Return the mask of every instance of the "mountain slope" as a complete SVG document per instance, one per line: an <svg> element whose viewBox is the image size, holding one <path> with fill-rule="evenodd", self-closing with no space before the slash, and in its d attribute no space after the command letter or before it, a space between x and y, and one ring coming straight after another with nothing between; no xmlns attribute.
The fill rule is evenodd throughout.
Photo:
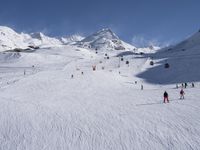
<svg viewBox="0 0 200 150"><path fill-rule="evenodd" d="M163 49L154 54L148 56L146 57L151 57L155 64L154 66L144 72L141 73L137 76L144 79L151 83L170 84L182 83L189 82L195 82L200 81L200 72L199 68L200 60L200 32L197 32L192 36L182 42L181 42L176 45L166 48ZM169 68L165 68L165 64L169 63L170 67Z"/></svg>
<svg viewBox="0 0 200 150"><path fill-rule="evenodd" d="M16 32L12 29L7 27L1 26L0 27L0 51L13 49L16 48L25 48L27 47L27 43L24 42L24 40L23 36L22 36Z"/></svg>

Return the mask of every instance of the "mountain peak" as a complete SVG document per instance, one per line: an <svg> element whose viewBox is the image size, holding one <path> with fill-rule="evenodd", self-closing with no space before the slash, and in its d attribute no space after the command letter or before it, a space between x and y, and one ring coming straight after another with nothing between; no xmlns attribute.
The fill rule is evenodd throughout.
<svg viewBox="0 0 200 150"><path fill-rule="evenodd" d="M37 33L32 33L30 34L32 38L41 40L46 36L44 34L40 32L35 32Z"/></svg>
<svg viewBox="0 0 200 150"><path fill-rule="evenodd" d="M92 35L94 36L98 36L103 38L104 36L104 38L113 39L119 39L119 37L109 28L104 28L102 29Z"/></svg>
<svg viewBox="0 0 200 150"><path fill-rule="evenodd" d="M87 37L81 41L77 43L78 46L91 49L102 50L133 50L135 47L127 43L126 43L119 39L119 38L112 30L108 28L104 28Z"/></svg>
<svg viewBox="0 0 200 150"><path fill-rule="evenodd" d="M101 32L107 33L105 32L114 33L110 28L104 28L100 30L96 33L103 33Z"/></svg>

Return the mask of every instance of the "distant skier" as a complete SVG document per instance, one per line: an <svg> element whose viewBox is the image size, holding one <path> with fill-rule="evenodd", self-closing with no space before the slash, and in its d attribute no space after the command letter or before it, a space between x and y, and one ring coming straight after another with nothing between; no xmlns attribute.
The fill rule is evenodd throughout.
<svg viewBox="0 0 200 150"><path fill-rule="evenodd" d="M184 84L182 82L182 88L184 88Z"/></svg>
<svg viewBox="0 0 200 150"><path fill-rule="evenodd" d="M82 75L85 73L81 72Z"/></svg>
<svg viewBox="0 0 200 150"><path fill-rule="evenodd" d="M187 88L187 83L185 83L185 88Z"/></svg>
<svg viewBox="0 0 200 150"><path fill-rule="evenodd" d="M178 89L178 84L176 84L176 88Z"/></svg>
<svg viewBox="0 0 200 150"><path fill-rule="evenodd" d="M166 101L169 103L168 93L165 91L163 97L164 95L164 103L166 103Z"/></svg>
<svg viewBox="0 0 200 150"><path fill-rule="evenodd" d="M182 90L184 89L181 89L180 94L180 99L184 99L184 95L186 93Z"/></svg>
<svg viewBox="0 0 200 150"><path fill-rule="evenodd" d="M24 77L26 74L26 70L24 70Z"/></svg>
<svg viewBox="0 0 200 150"><path fill-rule="evenodd" d="M192 83L192 88L194 88L194 83Z"/></svg>
<svg viewBox="0 0 200 150"><path fill-rule="evenodd" d="M71 78L74 78L74 75L72 73Z"/></svg>
<svg viewBox="0 0 200 150"><path fill-rule="evenodd" d="M145 89L144 88L142 84L141 86L141 90Z"/></svg>

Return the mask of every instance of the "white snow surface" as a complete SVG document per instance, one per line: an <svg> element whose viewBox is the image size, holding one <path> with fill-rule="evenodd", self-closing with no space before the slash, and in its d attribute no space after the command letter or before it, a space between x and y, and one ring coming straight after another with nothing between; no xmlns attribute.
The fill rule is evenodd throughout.
<svg viewBox="0 0 200 150"><path fill-rule="evenodd" d="M124 61L120 61L115 55L122 51L108 52L110 59L106 59L103 52L97 55L92 51L74 46L63 46L55 48L41 49L33 53L0 53L0 120L0 149L5 150L93 150L171 150L175 149L186 150L198 150L200 146L200 118L199 114L200 102L200 83L195 82L195 88L191 88L191 84L185 91L185 100L179 100L179 94L180 88L175 90L175 84L161 85L148 83L135 75L149 69L149 58L141 57L134 55L124 57ZM164 105L162 96L165 89L169 94L170 103ZM91 70L93 65L96 65L96 71ZM129 66L125 63L126 59L130 62ZM141 85L144 85L144 90L140 90ZM74 77L70 78L73 73Z"/></svg>

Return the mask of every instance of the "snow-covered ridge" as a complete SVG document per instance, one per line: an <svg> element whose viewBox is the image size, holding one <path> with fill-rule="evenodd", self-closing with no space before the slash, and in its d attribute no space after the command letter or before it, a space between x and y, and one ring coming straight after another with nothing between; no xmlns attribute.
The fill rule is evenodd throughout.
<svg viewBox="0 0 200 150"><path fill-rule="evenodd" d="M75 43L80 41L84 39L85 38L80 35L76 34L74 35L73 35L66 37L61 37L60 41L61 40L64 44L75 44Z"/></svg>
<svg viewBox="0 0 200 150"><path fill-rule="evenodd" d="M29 47L30 46L44 46L61 45L62 43L61 41L55 38L52 38L47 36L42 33L31 33L33 34L19 33L15 32L14 30L8 27L2 26L0 26L0 51L11 50L18 48L16 49L25 49Z"/></svg>
<svg viewBox="0 0 200 150"><path fill-rule="evenodd" d="M27 47L27 45L24 41L24 36L17 33L13 30L10 28L2 26L0 26L0 51L13 49L16 48L23 48Z"/></svg>

